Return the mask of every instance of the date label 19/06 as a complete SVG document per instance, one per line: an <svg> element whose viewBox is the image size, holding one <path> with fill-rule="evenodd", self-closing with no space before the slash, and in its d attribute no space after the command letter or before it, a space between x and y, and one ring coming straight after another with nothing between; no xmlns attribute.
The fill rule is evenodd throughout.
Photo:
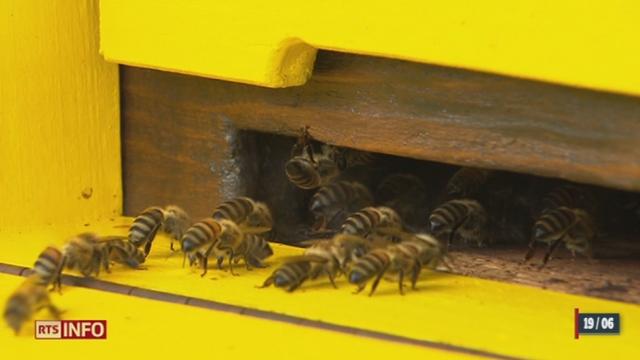
<svg viewBox="0 0 640 360"><path fill-rule="evenodd" d="M620 313L580 313L578 308L574 312L575 330L574 338L578 339L580 335L620 335Z"/></svg>

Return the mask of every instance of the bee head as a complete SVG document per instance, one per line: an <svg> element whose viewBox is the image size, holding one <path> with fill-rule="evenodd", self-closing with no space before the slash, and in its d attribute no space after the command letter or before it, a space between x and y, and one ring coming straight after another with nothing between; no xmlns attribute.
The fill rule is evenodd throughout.
<svg viewBox="0 0 640 360"><path fill-rule="evenodd" d="M360 284L367 280L368 278L364 273L358 270L353 270L349 272L349 282L353 284Z"/></svg>
<svg viewBox="0 0 640 360"><path fill-rule="evenodd" d="M277 274L274 279L274 283L275 287L284 287L290 284L288 280L287 277L281 274Z"/></svg>
<svg viewBox="0 0 640 360"><path fill-rule="evenodd" d="M439 233L443 231L446 225L446 224L443 220L436 217L431 217L429 220L429 224L431 233L435 234Z"/></svg>

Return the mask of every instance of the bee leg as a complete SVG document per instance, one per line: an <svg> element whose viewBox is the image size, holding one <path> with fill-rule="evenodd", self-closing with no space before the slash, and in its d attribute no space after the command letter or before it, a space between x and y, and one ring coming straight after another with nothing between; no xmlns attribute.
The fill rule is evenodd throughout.
<svg viewBox="0 0 640 360"><path fill-rule="evenodd" d="M384 268L377 276L372 285L372 287L370 291L369 296L372 296L376 289L381 279L386 272L387 268Z"/></svg>
<svg viewBox="0 0 640 360"><path fill-rule="evenodd" d="M359 283L357 290L353 292L353 294L357 294L361 292L365 289L366 285L366 283L361 283L360 285Z"/></svg>
<svg viewBox="0 0 640 360"><path fill-rule="evenodd" d="M274 276L270 276L270 277L266 279L262 286L256 286L256 288L264 288L268 287L272 284L274 280Z"/></svg>
<svg viewBox="0 0 640 360"><path fill-rule="evenodd" d="M222 264L223 266L224 257L217 257L217 268L220 270L224 269L223 268Z"/></svg>
<svg viewBox="0 0 640 360"><path fill-rule="evenodd" d="M399 274L399 282L398 280L399 291L401 295L404 295L403 283L404 277L404 270L400 269Z"/></svg>
<svg viewBox="0 0 640 360"><path fill-rule="evenodd" d="M204 256L202 260L202 264L203 272L201 273L201 277L204 277L208 271L208 256Z"/></svg>
<svg viewBox="0 0 640 360"><path fill-rule="evenodd" d="M334 275L333 276L332 272L325 268L324 271L327 275L333 287L333 288L337 289L338 288L335 282Z"/></svg>
<svg viewBox="0 0 640 360"><path fill-rule="evenodd" d="M416 264L413 269L411 279L412 289L415 290L417 289L416 286L417 281L422 268L420 264Z"/></svg>
<svg viewBox="0 0 640 360"><path fill-rule="evenodd" d="M537 249L537 242L534 240L536 239L532 239L528 245L529 249L524 258L524 262L526 262L532 258L535 253L535 252Z"/></svg>
<svg viewBox="0 0 640 360"><path fill-rule="evenodd" d="M144 251L145 257L145 258L149 255L151 248L153 240L149 240L145 245Z"/></svg>
<svg viewBox="0 0 640 360"><path fill-rule="evenodd" d="M545 254L543 261L543 262L540 267L541 268L545 266L549 259L551 255L562 241L562 239L558 239L550 246Z"/></svg>
<svg viewBox="0 0 640 360"><path fill-rule="evenodd" d="M175 251L174 246L174 241L172 237L170 244L170 249L173 253Z"/></svg>
<svg viewBox="0 0 640 360"><path fill-rule="evenodd" d="M50 303L47 306L47 308L49 312L56 320L60 320L61 318L61 314L64 312L60 310L57 307Z"/></svg>
<svg viewBox="0 0 640 360"><path fill-rule="evenodd" d="M235 273L234 274L233 267L233 262L232 260L233 256L233 252L231 252L230 256L229 254L229 259L228 264L229 262L229 268L230 274L235 276L239 274Z"/></svg>

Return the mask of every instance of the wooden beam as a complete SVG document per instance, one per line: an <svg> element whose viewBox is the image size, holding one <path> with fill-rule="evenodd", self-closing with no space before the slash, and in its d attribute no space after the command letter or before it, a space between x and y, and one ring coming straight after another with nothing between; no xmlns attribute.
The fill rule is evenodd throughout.
<svg viewBox="0 0 640 360"><path fill-rule="evenodd" d="M283 89L271 89L143 69L122 67L123 115L125 129L145 117L147 131L164 132L166 137L179 126L183 130L174 141L182 146L164 148L174 153L163 156L182 157L181 149L191 146L193 164L209 175L206 164L219 154L212 142L223 131L214 124L224 119L237 128L294 136L302 125L309 125L314 138L333 144L389 154L461 165L470 165L521 172L631 190L640 190L640 99L487 74L400 61L324 52L318 56L315 75L306 86ZM145 141L139 138L128 139L125 133L125 153L135 153L135 148L129 149L126 145ZM208 154L193 146L194 141L209 142ZM147 161L158 155L148 153Z"/></svg>

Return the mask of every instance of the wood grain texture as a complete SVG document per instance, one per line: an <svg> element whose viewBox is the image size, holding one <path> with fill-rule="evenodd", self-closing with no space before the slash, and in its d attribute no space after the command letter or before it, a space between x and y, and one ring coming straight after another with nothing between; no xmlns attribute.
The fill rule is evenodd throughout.
<svg viewBox="0 0 640 360"><path fill-rule="evenodd" d="M640 190L640 99L455 69L398 61L332 53L320 53L314 75L307 85L295 88L270 89L142 69L123 67L124 123L139 121L138 117L148 117L147 127L156 129L153 133L173 129L178 121L184 127L185 135L197 136L189 141L201 142L218 137L214 119L224 118L238 128L294 136L302 125L309 125L314 138L333 144L389 154L461 165L470 165L528 173L631 190ZM204 168L218 154L211 145L209 155L191 147L201 158L183 164ZM169 147L176 157L181 150ZM137 106L142 100L147 106Z"/></svg>
<svg viewBox="0 0 640 360"><path fill-rule="evenodd" d="M5 1L0 2L0 137L0 230L89 222L121 215L122 209L120 147L118 66L104 62L98 52L98 0L73 2Z"/></svg>

